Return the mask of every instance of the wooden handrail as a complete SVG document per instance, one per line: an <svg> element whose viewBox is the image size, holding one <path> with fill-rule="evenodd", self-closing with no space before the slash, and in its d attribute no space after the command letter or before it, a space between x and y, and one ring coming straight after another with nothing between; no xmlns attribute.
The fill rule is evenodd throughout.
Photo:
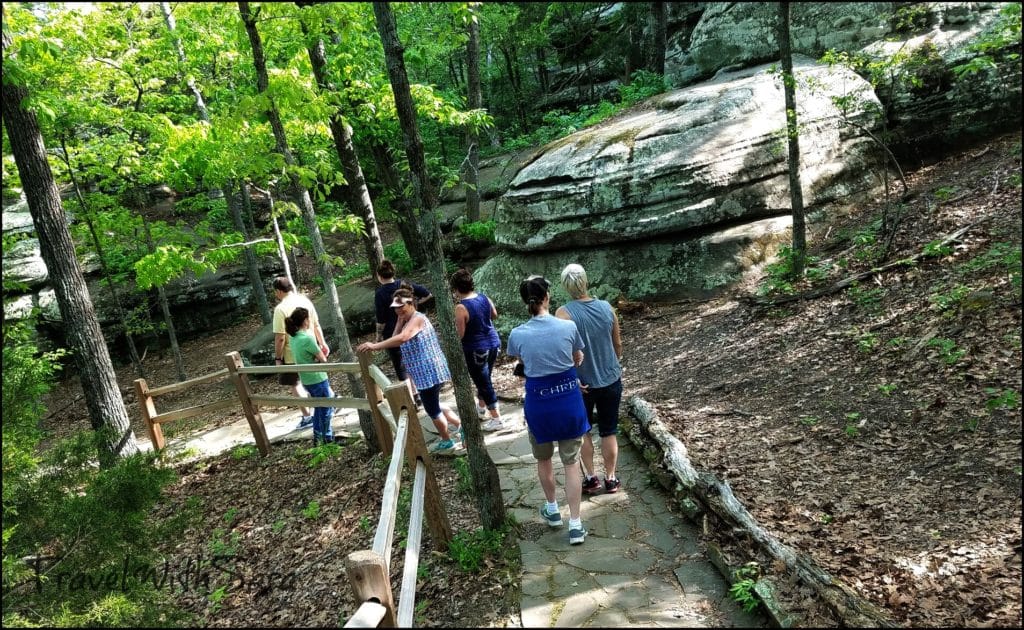
<svg viewBox="0 0 1024 630"><path fill-rule="evenodd" d="M149 390L149 395L153 397L181 390L193 386L198 385L217 380L228 375L228 370L225 368L209 374L188 380L159 387Z"/></svg>
<svg viewBox="0 0 1024 630"><path fill-rule="evenodd" d="M380 388L385 389L392 384L390 380L378 366L374 364L370 364L368 367L368 371L371 377L377 384Z"/></svg>
<svg viewBox="0 0 1024 630"><path fill-rule="evenodd" d="M403 565L403 576L400 591L397 615L399 627L412 627L415 605L415 595L423 528L424 500L426 480L426 467L422 460L418 460L416 466L413 486L405 557Z"/></svg>
<svg viewBox="0 0 1024 630"><path fill-rule="evenodd" d="M238 403L237 399L229 398L224 398L212 402L186 408L165 413L154 416L150 419L153 423L158 424L191 417L204 413L236 406Z"/></svg>
<svg viewBox="0 0 1024 630"><path fill-rule="evenodd" d="M385 617L387 613L387 609L379 603L372 601L364 601L356 612L343 627L348 628L376 628L380 626L381 622Z"/></svg>
<svg viewBox="0 0 1024 630"><path fill-rule="evenodd" d="M254 403L269 405L288 406L321 407L330 407L350 409L370 410L369 401L364 398L342 397L321 398L317 397L278 396L266 395L251 395L250 400Z"/></svg>
<svg viewBox="0 0 1024 630"><path fill-rule="evenodd" d="M381 502L381 515L375 535L372 549L384 558L389 569L390 561L401 481L401 472L406 441L410 423L408 413L403 413L398 422L398 430L395 437L391 458Z"/></svg>
<svg viewBox="0 0 1024 630"><path fill-rule="evenodd" d="M375 600L385 607L385 616L379 624L384 627L395 627L396 623L394 602L389 578L384 559L372 550L362 550L350 553L345 560L346 575L355 595L355 600L360 603Z"/></svg>
<svg viewBox="0 0 1024 630"><path fill-rule="evenodd" d="M360 367L358 363L316 363L312 364L293 364L277 366L247 366L238 368L237 372L241 374L254 375L272 375L284 373L315 372L321 371L326 372L360 373Z"/></svg>

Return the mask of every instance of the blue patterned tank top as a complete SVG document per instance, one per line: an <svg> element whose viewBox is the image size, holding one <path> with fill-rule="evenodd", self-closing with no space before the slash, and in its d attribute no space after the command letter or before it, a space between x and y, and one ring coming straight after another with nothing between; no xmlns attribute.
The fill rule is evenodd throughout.
<svg viewBox="0 0 1024 630"><path fill-rule="evenodd" d="M427 389L437 384L451 380L449 368L440 346L437 334L431 323L423 313L417 312L414 317L423 318L423 328L413 337L400 346L403 364L417 391Z"/></svg>

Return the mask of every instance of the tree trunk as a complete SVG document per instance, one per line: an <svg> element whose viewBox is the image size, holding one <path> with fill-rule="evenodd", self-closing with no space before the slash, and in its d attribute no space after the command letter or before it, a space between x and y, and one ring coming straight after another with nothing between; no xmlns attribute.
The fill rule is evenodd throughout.
<svg viewBox="0 0 1024 630"><path fill-rule="evenodd" d="M374 2L373 6L378 30L383 44L387 68L413 179L414 199L420 209L421 232L428 249L432 254L428 267L435 291L444 291L443 287L447 287L440 229L435 216L436 196L431 187L427 173L425 158L404 63L403 50L399 40L393 14L387 2ZM501 528L505 522L505 509L497 470L486 449L476 410L476 402L455 325L452 300L437 298L435 302L437 306L437 318L442 343L452 374L459 416L462 417L478 511L483 527L492 530Z"/></svg>
<svg viewBox="0 0 1024 630"><path fill-rule="evenodd" d="M651 45L649 52L648 70L663 76L665 71L666 33L666 2L650 2L650 17Z"/></svg>
<svg viewBox="0 0 1024 630"><path fill-rule="evenodd" d="M468 153L468 163L465 176L466 194L466 216L468 222L476 222L480 220L479 161L479 140L477 128L471 128L467 131L466 138ZM480 52L479 29L479 24L477 20L471 19L468 26L468 39L466 51L468 98L468 109L480 109L482 105L482 98L479 65Z"/></svg>
<svg viewBox="0 0 1024 630"><path fill-rule="evenodd" d="M518 78L513 61L512 52L505 46L498 46L503 57L513 94L514 105L517 117L524 133L527 128L525 112L522 102L522 96Z"/></svg>
<svg viewBox="0 0 1024 630"><path fill-rule="evenodd" d="M373 206L352 140L352 130L342 117L340 110L335 110L328 121L336 149L347 184L346 188L349 208L351 212L363 220L365 230L364 241L367 259L371 272L375 272L384 258L383 248ZM319 90L323 93L333 92L333 87L327 82L325 48L322 40L318 39L316 44L311 44L307 49L313 71ZM304 35L308 38L308 27L303 21L301 24Z"/></svg>
<svg viewBox="0 0 1024 630"><path fill-rule="evenodd" d="M536 55L538 79L542 93L547 94L549 91L549 79L545 51L543 47L538 47L536 50Z"/></svg>
<svg viewBox="0 0 1024 630"><path fill-rule="evenodd" d="M338 337L340 358L345 362L354 362L356 358L348 334L335 283L333 270L328 260L308 190L297 183L292 183L292 189L302 211L303 220L309 235L328 306L328 321L332 322ZM266 94L268 87L268 75L260 37L256 25L256 16L251 13L248 2L238 2L239 7L251 44L257 76L257 86L260 94ZM270 100L266 113L275 137L275 150L282 155L286 163L290 166L296 163L289 148L280 116L275 104ZM372 417L369 411L360 410L358 414L361 428L371 452L380 451L380 446L375 431ZM359 375L348 373L347 377L352 395L356 397L365 397L365 391Z"/></svg>
<svg viewBox="0 0 1024 630"><path fill-rule="evenodd" d="M783 72L783 82L785 98L786 122L788 141L788 168L793 221L792 230L793 234L792 245L793 256L792 263L792 272L794 277L802 277L806 253L806 233L800 171L799 139L795 98L795 87L789 29L790 2L779 2L778 41Z"/></svg>
<svg viewBox="0 0 1024 630"><path fill-rule="evenodd" d="M425 267L429 259L429 255L424 248L418 233L418 228L412 203L405 193L402 179L390 151L389 147L380 142L371 140L371 153L377 167L378 175L385 186L392 194L391 206L394 213L398 229L406 246L407 251L414 264L418 267Z"/></svg>
<svg viewBox="0 0 1024 630"><path fill-rule="evenodd" d="M258 260L250 245L244 248L245 264L250 283L254 301L264 326L273 321L266 290L263 285L259 271ZM242 233L245 241L250 241L253 237L244 222L240 206L242 201L234 196L235 186L234 182L229 181L226 186L226 195L225 199L236 228ZM239 186L239 194L243 192Z"/></svg>
<svg viewBox="0 0 1024 630"><path fill-rule="evenodd" d="M176 332L171 315L168 301L166 291L162 285L157 285L158 299L167 329L169 341L174 359L177 375L179 382L187 380L187 375L184 366L179 344L176 336ZM155 243L152 237L149 222L143 215L143 222L148 250L151 254L155 252Z"/></svg>
<svg viewBox="0 0 1024 630"><path fill-rule="evenodd" d="M136 454L139 450L118 385L112 362L77 259L58 190L53 179L36 115L21 106L28 96L27 88L4 80L2 87L2 110L4 123L38 237L42 256L47 268L64 325L67 339L78 369L92 427L97 433L98 456L102 467L111 467L120 458ZM11 42L11 35L5 29L2 34L2 48L5 58Z"/></svg>
<svg viewBox="0 0 1024 630"><path fill-rule="evenodd" d="M85 222L89 231L100 265L102 274L105 281L118 322L117 326L121 331L127 343L131 360L137 374L141 378L148 378L138 353L133 337L127 327L127 318L123 305L120 293L116 288L111 274L107 265L105 256L89 210L74 170L64 137L61 135L61 147L63 154L63 160L67 168Z"/></svg>
<svg viewBox="0 0 1024 630"><path fill-rule="evenodd" d="M161 8L167 28L174 42L175 48L179 61L184 69L187 61L183 46L176 33L176 23L172 13L168 2L160 2ZM192 93L196 103L196 107L202 120L210 123L210 117L201 93L197 86L191 74L186 69L185 73L187 86Z"/></svg>

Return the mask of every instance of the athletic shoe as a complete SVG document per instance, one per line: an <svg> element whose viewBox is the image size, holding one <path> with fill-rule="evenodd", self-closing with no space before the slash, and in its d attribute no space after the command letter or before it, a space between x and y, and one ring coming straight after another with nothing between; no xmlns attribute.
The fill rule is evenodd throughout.
<svg viewBox="0 0 1024 630"><path fill-rule="evenodd" d="M585 479L582 484L582 490L584 494L593 495L598 494L602 491L600 480L595 476L590 476Z"/></svg>
<svg viewBox="0 0 1024 630"><path fill-rule="evenodd" d="M569 541L570 545L578 545L583 543L585 538L587 534L587 530L581 526L579 529L571 529L569 533Z"/></svg>
<svg viewBox="0 0 1024 630"><path fill-rule="evenodd" d="M620 480L616 479L610 480L606 478L604 483L605 487L605 492L610 494L618 492L621 484Z"/></svg>
<svg viewBox="0 0 1024 630"><path fill-rule="evenodd" d="M481 429L486 432L501 431L507 428L507 425L505 421L499 417L500 418L493 418L482 424Z"/></svg>
<svg viewBox="0 0 1024 630"><path fill-rule="evenodd" d="M302 416L300 422L296 427L296 430L304 429L313 426L313 416L311 415L309 416Z"/></svg>
<svg viewBox="0 0 1024 630"><path fill-rule="evenodd" d="M486 417L487 415L487 411L488 411L486 406L477 406L477 412L480 418L482 419Z"/></svg>
<svg viewBox="0 0 1024 630"><path fill-rule="evenodd" d="M550 527L557 527L562 525L562 520L559 511L549 512L547 510L547 506L543 505L540 509L540 514L542 518Z"/></svg>
<svg viewBox="0 0 1024 630"><path fill-rule="evenodd" d="M435 455L445 455L453 453L456 449L454 442L450 439L446 440L440 440L429 447L428 452Z"/></svg>

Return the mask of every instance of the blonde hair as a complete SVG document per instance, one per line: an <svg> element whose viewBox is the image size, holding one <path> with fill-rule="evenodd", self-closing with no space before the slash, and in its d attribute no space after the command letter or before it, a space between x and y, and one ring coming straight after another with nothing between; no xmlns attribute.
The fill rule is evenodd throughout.
<svg viewBox="0 0 1024 630"><path fill-rule="evenodd" d="M587 294L588 282L587 275L584 269L581 265L575 263L571 263L564 268L561 273L561 283L566 290L573 299L578 299Z"/></svg>

